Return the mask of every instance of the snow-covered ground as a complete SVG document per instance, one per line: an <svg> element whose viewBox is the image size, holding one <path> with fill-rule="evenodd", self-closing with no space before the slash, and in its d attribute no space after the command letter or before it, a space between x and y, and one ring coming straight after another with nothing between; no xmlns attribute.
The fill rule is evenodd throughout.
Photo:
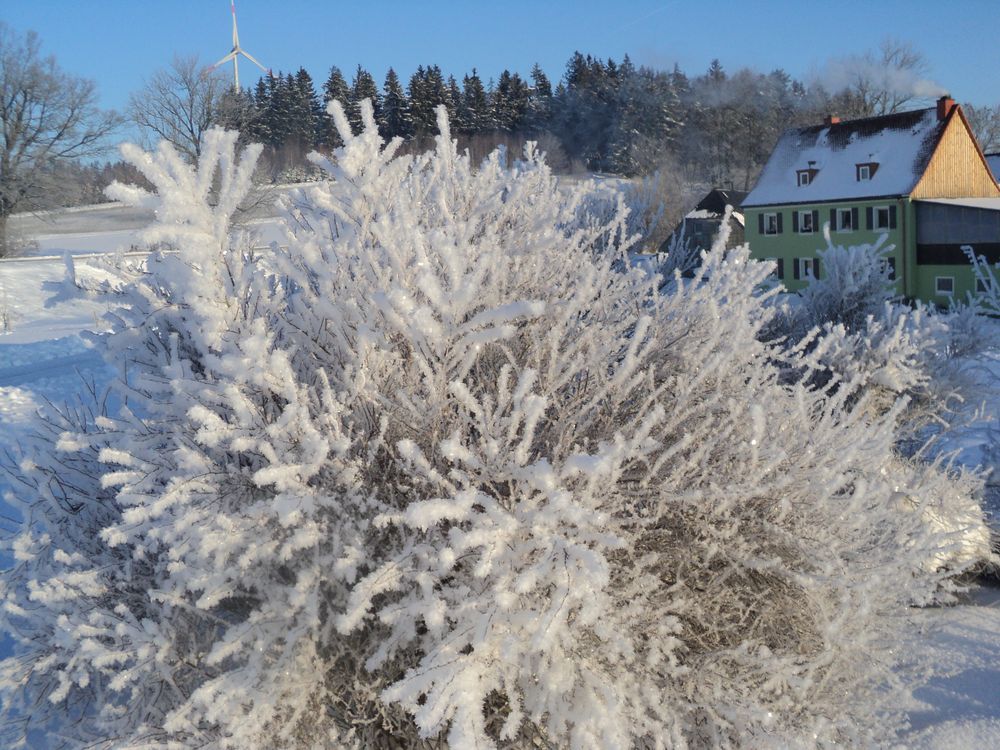
<svg viewBox="0 0 1000 750"><path fill-rule="evenodd" d="M101 306L75 303L46 307L42 283L61 279L64 263L55 257L67 252L78 256L76 266L79 275L101 275L101 263L84 256L96 252L112 253L130 250L146 217L115 206L72 211L46 218L46 222L25 221L37 230L33 237L39 244L28 259L0 261L0 448L15 444L19 431L28 428L39 403L69 400L89 382L100 382L111 376L108 368L77 334L100 325ZM910 641L899 645L928 672L926 684L915 692L909 711L911 731L899 741L898 748L929 749L1000 748L1000 588L987 585L973 589L964 603L953 607L912 610L914 625ZM974 436L985 434L981 426L964 432L963 456L978 456ZM274 222L257 219L262 245L278 237ZM0 527L9 527L8 510L0 506ZM0 655L6 649L0 640Z"/></svg>

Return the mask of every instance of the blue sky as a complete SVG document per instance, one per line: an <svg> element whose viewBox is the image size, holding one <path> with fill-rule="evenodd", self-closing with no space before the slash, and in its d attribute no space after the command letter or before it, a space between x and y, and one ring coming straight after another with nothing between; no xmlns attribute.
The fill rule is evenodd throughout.
<svg viewBox="0 0 1000 750"><path fill-rule="evenodd" d="M716 56L730 72L747 65L765 72L780 66L796 78L809 80L832 58L865 52L888 35L910 43L925 55L930 66L926 76L951 92L956 99L982 105L1000 103L1000 7L995 0L840 0L835 4L805 0L797 2L687 2L559 0L518 0L457 2L376 0L335 3L318 0L237 0L241 46L277 72L306 67L319 86L335 63L350 77L360 62L380 81L391 65L405 82L418 64L436 63L459 79L475 65L485 81L506 68L526 75L536 60L555 82L574 50L619 60L628 52L635 63L670 69L676 61L689 76L703 72ZM170 63L173 54L195 54L212 63L230 50L229 0L2 0L0 18L18 31L37 30L46 53L52 53L67 71L96 80L104 107L120 108L150 74ZM244 63L240 76L245 85L256 81L256 70Z"/></svg>

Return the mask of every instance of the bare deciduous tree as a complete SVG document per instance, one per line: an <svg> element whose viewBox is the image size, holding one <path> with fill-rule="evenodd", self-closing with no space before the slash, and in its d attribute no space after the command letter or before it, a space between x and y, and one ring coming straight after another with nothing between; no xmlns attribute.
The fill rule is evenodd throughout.
<svg viewBox="0 0 1000 750"><path fill-rule="evenodd" d="M97 154L104 150L105 137L121 122L115 113L98 109L95 84L89 80L72 76L61 70L52 56L41 57L39 39L33 31L22 36L0 21L0 124L4 132L0 144L0 257L8 254L7 221L13 212L43 209L55 205L51 175L54 167L65 160Z"/></svg>
<svg viewBox="0 0 1000 750"><path fill-rule="evenodd" d="M928 64L923 54L904 41L887 38L879 45L878 50L831 61L820 82L838 94L836 98L842 108L839 113L852 117L880 116L901 111L922 100L927 100L946 93L940 86L927 78Z"/></svg>
<svg viewBox="0 0 1000 750"><path fill-rule="evenodd" d="M1000 104L989 106L975 106L969 103L964 103L963 109L974 135L983 151L988 153L1000 150Z"/></svg>
<svg viewBox="0 0 1000 750"><path fill-rule="evenodd" d="M131 95L128 108L129 118L142 129L153 145L161 139L170 143L191 162L198 161L204 132L216 122L221 101L228 84L219 76L200 64L197 56L175 56L169 68L155 72L142 89Z"/></svg>

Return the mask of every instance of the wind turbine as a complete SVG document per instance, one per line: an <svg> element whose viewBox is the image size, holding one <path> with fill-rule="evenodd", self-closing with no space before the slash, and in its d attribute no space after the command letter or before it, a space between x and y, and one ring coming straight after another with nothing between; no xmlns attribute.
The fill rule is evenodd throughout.
<svg viewBox="0 0 1000 750"><path fill-rule="evenodd" d="M213 70L231 59L234 65L234 87L238 92L240 88L239 82L238 63L239 55L242 55L252 62L269 75L271 75L271 71L263 66L260 62L247 52L241 48L239 42L235 6L235 0L231 0L231 8L233 23L233 31L232 36L233 42L233 46L230 52L215 64L211 66L209 70Z"/></svg>

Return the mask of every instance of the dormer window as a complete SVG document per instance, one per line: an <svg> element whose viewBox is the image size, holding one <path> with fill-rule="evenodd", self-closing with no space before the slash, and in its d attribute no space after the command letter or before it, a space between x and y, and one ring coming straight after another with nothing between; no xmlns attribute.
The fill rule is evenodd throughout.
<svg viewBox="0 0 1000 750"><path fill-rule="evenodd" d="M811 180L811 177L808 171L797 171L798 182L798 186L804 186L809 184Z"/></svg>
<svg viewBox="0 0 1000 750"><path fill-rule="evenodd" d="M818 171L815 167L810 166L810 168L803 170L797 170L797 185L801 187L811 184L815 177Z"/></svg>
<svg viewBox="0 0 1000 750"><path fill-rule="evenodd" d="M878 167L878 164L874 162L856 164L856 180L859 182L864 181L868 181L872 179Z"/></svg>

